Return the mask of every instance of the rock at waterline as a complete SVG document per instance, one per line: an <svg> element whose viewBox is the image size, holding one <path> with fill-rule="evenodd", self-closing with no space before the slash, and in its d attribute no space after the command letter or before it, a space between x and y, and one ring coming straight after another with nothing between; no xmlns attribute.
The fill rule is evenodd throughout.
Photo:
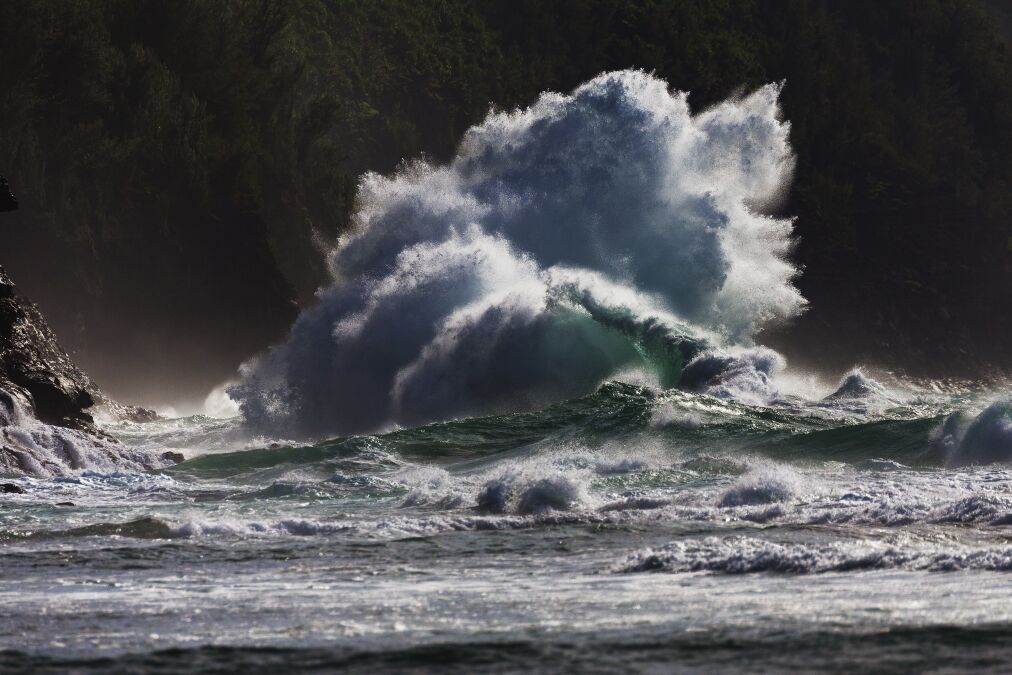
<svg viewBox="0 0 1012 675"><path fill-rule="evenodd" d="M9 494L24 494L25 490L19 486L15 484L11 483L0 484L0 493Z"/></svg>
<svg viewBox="0 0 1012 675"><path fill-rule="evenodd" d="M28 394L37 417L45 423L96 433L91 415L85 411L93 405L98 389L74 363L59 343L36 306L21 295L7 273L0 266L0 390L11 393L15 387Z"/></svg>
<svg viewBox="0 0 1012 675"><path fill-rule="evenodd" d="M123 446L96 426L91 411L96 402L104 407L103 413L122 419L121 413L130 413L133 409L116 403L104 396L61 346L36 306L22 295L5 271L0 266L0 474L53 476L90 468L148 470L162 467L166 461L147 451Z"/></svg>

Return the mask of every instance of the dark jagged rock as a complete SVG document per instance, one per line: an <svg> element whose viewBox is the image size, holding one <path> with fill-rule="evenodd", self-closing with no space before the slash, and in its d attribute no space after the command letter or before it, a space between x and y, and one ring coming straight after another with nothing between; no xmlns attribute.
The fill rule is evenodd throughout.
<svg viewBox="0 0 1012 675"><path fill-rule="evenodd" d="M154 412L120 405L105 397L85 373L79 369L61 346L36 306L21 295L6 272L0 266L0 475L59 475L83 469L143 470L161 467L167 462L146 451L125 447L99 430L89 411L98 403L104 413L118 419L137 418L152 419Z"/></svg>
<svg viewBox="0 0 1012 675"><path fill-rule="evenodd" d="M161 458L167 461L169 461L177 464L185 461L185 457L182 453L173 451L167 451L161 454Z"/></svg>
<svg viewBox="0 0 1012 675"><path fill-rule="evenodd" d="M10 211L17 210L19 205L17 199L10 190L9 184L6 178L0 175L0 211Z"/></svg>
<svg viewBox="0 0 1012 675"><path fill-rule="evenodd" d="M0 484L0 493L9 494L24 494L25 490L19 486L15 484L11 483Z"/></svg>
<svg viewBox="0 0 1012 675"><path fill-rule="evenodd" d="M0 388L17 397L19 390L28 394L37 418L45 423L97 433L91 416L87 411L96 401L98 390L85 373L78 368L61 346L36 306L19 294L13 282L4 269L0 266Z"/></svg>

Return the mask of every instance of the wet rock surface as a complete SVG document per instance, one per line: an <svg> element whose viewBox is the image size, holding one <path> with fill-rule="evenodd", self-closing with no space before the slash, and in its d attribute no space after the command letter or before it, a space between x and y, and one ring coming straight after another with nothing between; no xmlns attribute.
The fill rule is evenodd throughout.
<svg viewBox="0 0 1012 675"><path fill-rule="evenodd" d="M158 467L166 463L143 452L126 447L104 433L95 424L92 411L98 407L103 415L121 419L150 419L157 416L154 412L119 404L107 398L65 351L34 303L22 296L4 269L0 266L0 475L61 475L85 469L144 470ZM12 492L4 488L0 493Z"/></svg>
<svg viewBox="0 0 1012 675"><path fill-rule="evenodd" d="M101 395L86 374L77 367L60 344L35 305L21 295L5 270L0 266L0 389L12 396L24 399L26 394L39 420L46 423L96 433L92 417L87 411Z"/></svg>

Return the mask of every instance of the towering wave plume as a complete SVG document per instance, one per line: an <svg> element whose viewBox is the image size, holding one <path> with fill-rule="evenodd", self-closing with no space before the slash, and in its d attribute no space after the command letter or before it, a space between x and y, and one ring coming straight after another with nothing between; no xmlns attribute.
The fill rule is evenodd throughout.
<svg viewBox="0 0 1012 675"><path fill-rule="evenodd" d="M666 83L642 71L629 70L600 75L567 95L546 92L530 109L492 114L466 134L455 158L447 167L418 162L389 177L368 173L361 181L354 231L340 242L331 259L334 281L298 319L285 342L243 367L241 382L230 390L252 428L298 436L361 432L387 426L530 408L587 392L620 370L639 367L654 371L663 386L678 385L684 365L732 344L747 345L762 324L799 313L805 301L791 283L796 271L786 258L791 244L791 222L756 212L779 196L793 168L787 124L779 119L779 86L772 84L693 116L685 93L669 91ZM757 361L753 355L744 360L726 356L723 374Z"/></svg>

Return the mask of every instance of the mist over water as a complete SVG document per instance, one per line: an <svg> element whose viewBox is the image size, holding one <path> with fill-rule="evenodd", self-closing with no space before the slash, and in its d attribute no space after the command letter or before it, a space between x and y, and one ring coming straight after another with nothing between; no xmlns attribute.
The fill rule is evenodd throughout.
<svg viewBox="0 0 1012 675"><path fill-rule="evenodd" d="M354 232L340 241L331 259L334 281L298 319L286 340L243 368L241 382L229 390L252 430L306 437L351 433L474 415L532 409L589 392L620 371L638 368L653 373L663 387L678 384L685 363L704 356L723 387L765 388L776 358L751 353L744 359L712 351L749 345L756 330L769 322L795 316L806 304L791 282L797 271L786 258L791 245L791 221L761 215L756 209L775 201L785 188L793 166L787 123L780 119L777 84L692 115L685 93L671 91L666 83L642 71L629 70L600 75L567 95L547 93L528 109L493 113L466 134L453 161L447 167L414 162L393 176L367 175L361 181Z"/></svg>

